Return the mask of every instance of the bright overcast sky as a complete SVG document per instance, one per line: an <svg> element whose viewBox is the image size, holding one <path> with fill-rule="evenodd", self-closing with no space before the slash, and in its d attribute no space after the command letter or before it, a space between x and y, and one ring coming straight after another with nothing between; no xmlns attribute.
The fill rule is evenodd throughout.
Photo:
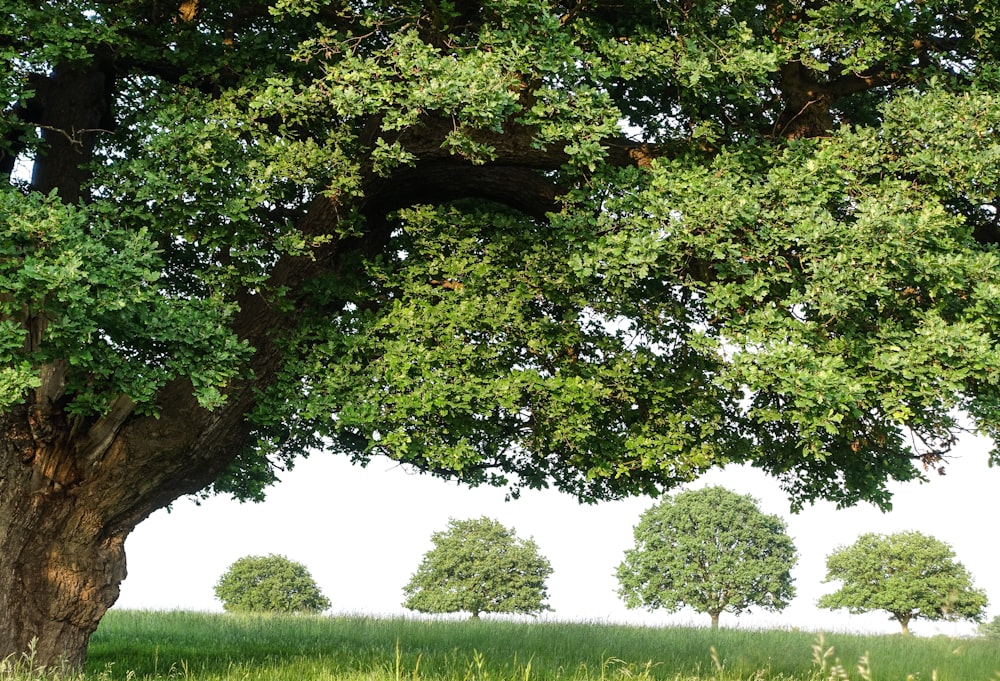
<svg viewBox="0 0 1000 681"><path fill-rule="evenodd" d="M432 532L444 529L449 518L491 517L514 529L521 538L533 537L555 570L548 583L553 619L655 624L708 624L708 617L686 610L675 614L626 610L617 597L614 570L633 541L632 530L642 512L654 502L646 497L586 507L555 491L525 492L518 501L504 502L504 490L488 488L470 489L427 476L409 474L386 460L376 460L366 470L352 465L342 456L316 454L302 461L273 488L264 504L241 504L219 496L197 505L187 499L176 502L171 512L158 511L136 529L126 542L129 575L116 608L222 611L212 585L233 561L245 555L281 554L306 565L337 613L388 615L409 614L401 608L402 589L428 549ZM715 484L758 498L764 511L785 517L801 558L794 573L798 596L782 614L751 612L738 618L724 612L721 626L760 627L779 626L828 631L897 632L900 628L883 613L855 615L815 608L816 599L836 586L824 583L826 555L836 546L851 544L860 533L918 530L947 542L990 598L989 618L1000 613L1000 581L996 527L1000 468L987 467L988 440L968 438L959 445L944 477L934 474L929 484L895 485L894 510L886 515L869 505L837 512L831 504L817 504L794 516L776 483L758 471L737 468L710 473L691 487ZM972 633L976 626L966 623L931 623L920 620L910 626L917 635Z"/></svg>

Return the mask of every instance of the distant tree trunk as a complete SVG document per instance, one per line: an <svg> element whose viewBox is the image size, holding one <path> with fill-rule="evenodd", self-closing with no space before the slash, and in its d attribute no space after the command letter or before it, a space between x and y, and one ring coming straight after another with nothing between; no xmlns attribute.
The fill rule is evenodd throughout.
<svg viewBox="0 0 1000 681"><path fill-rule="evenodd" d="M895 617L900 624L901 625L902 635L909 636L910 632L908 626L909 622L912 618L912 614L908 613L904 614L894 614Z"/></svg>
<svg viewBox="0 0 1000 681"><path fill-rule="evenodd" d="M479 611L474 611L471 613L470 620L476 621L480 620L480 615Z"/></svg>
<svg viewBox="0 0 1000 681"><path fill-rule="evenodd" d="M719 627L719 620L721 611L710 611L709 614L711 618L711 628L716 631Z"/></svg>

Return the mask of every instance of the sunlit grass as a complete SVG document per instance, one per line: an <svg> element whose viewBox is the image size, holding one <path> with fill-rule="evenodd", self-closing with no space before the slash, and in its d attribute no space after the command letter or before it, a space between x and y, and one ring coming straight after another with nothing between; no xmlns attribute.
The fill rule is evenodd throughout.
<svg viewBox="0 0 1000 681"><path fill-rule="evenodd" d="M1000 645L990 640L832 634L779 630L708 629L685 627L658 628L588 623L429 620L400 618L225 615L202 613L111 611L91 641L86 680L190 679L200 681L326 681L691 681L1000 681ZM25 681L44 678L30 675L30 664L17 671L0 669L0 681ZM80 681L78 676L62 674L58 681Z"/></svg>

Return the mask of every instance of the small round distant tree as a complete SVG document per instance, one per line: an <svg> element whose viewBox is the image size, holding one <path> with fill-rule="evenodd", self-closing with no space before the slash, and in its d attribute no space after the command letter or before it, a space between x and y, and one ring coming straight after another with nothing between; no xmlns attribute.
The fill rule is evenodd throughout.
<svg viewBox="0 0 1000 681"><path fill-rule="evenodd" d="M738 615L753 606L777 612L787 606L795 592L790 572L797 559L795 548L781 517L762 513L753 497L736 494L720 486L678 493L675 497L666 497L657 505L644 512L634 531L635 547L626 552L624 561L618 567L619 594L629 608L643 607L671 611L687 606L710 616L713 629L718 627L720 614L725 611Z"/></svg>
<svg viewBox="0 0 1000 681"><path fill-rule="evenodd" d="M991 639L1000 640L1000 614L988 622L984 622L979 626L978 631L979 635Z"/></svg>
<svg viewBox="0 0 1000 681"><path fill-rule="evenodd" d="M422 562L404 589L406 608L427 613L469 612L474 620L482 613L505 613L534 614L551 609L545 602L547 595L546 580L552 572L551 564L540 552L533 539L522 540L496 520L483 517L478 519L460 520L451 519L446 530L432 534L433 547L424 556Z"/></svg>
<svg viewBox="0 0 1000 681"><path fill-rule="evenodd" d="M329 608L331 604L328 598L324 596L305 566L280 555L271 554L267 556L246 556L235 561L221 577L215 587L215 595L223 604L224 610L234 612L318 613Z"/></svg>
<svg viewBox="0 0 1000 681"><path fill-rule="evenodd" d="M838 548L828 556L826 581L841 581L840 589L819 599L818 607L833 609L845 608L854 614L880 610L887 611L901 626L903 635L909 635L909 623L915 619L940 620L980 620L987 604L986 592L973 587L972 578L964 566L955 560L955 554L949 545L935 538L915 531L884 535L872 533L863 534L850 546Z"/></svg>

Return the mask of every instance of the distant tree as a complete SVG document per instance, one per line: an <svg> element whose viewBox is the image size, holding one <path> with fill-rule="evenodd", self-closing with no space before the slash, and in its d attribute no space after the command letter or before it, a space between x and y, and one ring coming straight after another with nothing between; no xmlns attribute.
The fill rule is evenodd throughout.
<svg viewBox="0 0 1000 681"><path fill-rule="evenodd" d="M1000 639L1000 614L988 622L981 623L978 629L978 632L981 636L992 639Z"/></svg>
<svg viewBox="0 0 1000 681"><path fill-rule="evenodd" d="M854 614L884 609L901 624L903 635L909 635L909 623L915 619L939 620L980 619L987 604L985 592L973 587L971 576L964 566L955 560L955 554L949 545L935 538L915 531L884 535L870 533L862 535L851 546L839 548L827 557L827 581L839 581L844 584L837 592L823 596L818 603L818 607L834 609L845 608Z"/></svg>
<svg viewBox="0 0 1000 681"><path fill-rule="evenodd" d="M330 607L331 603L322 593L305 566L280 555L271 554L267 556L247 556L236 560L222 576L215 587L215 595L221 601L226 611L237 612L318 613Z"/></svg>
<svg viewBox="0 0 1000 681"><path fill-rule="evenodd" d="M424 613L469 612L474 620L482 613L509 613L534 614L551 609L545 602L547 595L546 580L552 572L551 564L539 551L533 539L521 540L514 533L495 520L483 517L479 519L460 520L450 519L447 530L432 534L433 548L425 554L421 564L404 589L405 596L404 607Z"/></svg>
<svg viewBox="0 0 1000 681"><path fill-rule="evenodd" d="M738 615L754 605L776 612L786 607L795 593L790 572L797 559L795 547L781 518L761 512L754 498L734 493L720 486L680 493L647 510L634 530L635 548L628 550L617 571L619 594L629 608L643 607L673 611L685 606L710 615L713 628L717 628L720 614L725 611Z"/></svg>

